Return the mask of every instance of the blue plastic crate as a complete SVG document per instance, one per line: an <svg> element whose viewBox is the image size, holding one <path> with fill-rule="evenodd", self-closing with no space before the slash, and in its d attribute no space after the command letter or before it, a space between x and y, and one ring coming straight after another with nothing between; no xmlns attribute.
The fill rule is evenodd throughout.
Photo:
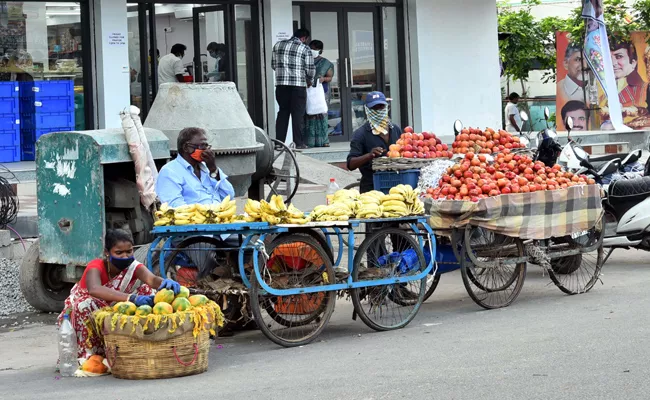
<svg viewBox="0 0 650 400"><path fill-rule="evenodd" d="M0 114L0 131L7 131L21 128L19 127L21 122L19 114Z"/></svg>
<svg viewBox="0 0 650 400"><path fill-rule="evenodd" d="M0 162L15 162L20 161L20 147L16 146L0 146Z"/></svg>
<svg viewBox="0 0 650 400"><path fill-rule="evenodd" d="M18 82L13 82L10 81L6 82L0 82L0 97L5 98L9 97L12 98L16 98L19 96L19 92L20 88Z"/></svg>
<svg viewBox="0 0 650 400"><path fill-rule="evenodd" d="M20 148L20 157L19 155L20 160L25 161L35 161L35 144L33 143L22 143L22 144Z"/></svg>
<svg viewBox="0 0 650 400"><path fill-rule="evenodd" d="M0 130L0 147L13 146L20 146L21 142L21 134L19 128L16 128L12 130Z"/></svg>
<svg viewBox="0 0 650 400"><path fill-rule="evenodd" d="M49 97L38 99L30 97L24 97L20 99L20 109L22 114L29 113L27 114L42 113L54 113L75 112L75 106L74 97L66 96L60 96L58 97Z"/></svg>
<svg viewBox="0 0 650 400"><path fill-rule="evenodd" d="M374 189L382 192L388 194L391 188L400 184L411 185L413 188L417 187L420 174L420 170L416 169L409 169L411 170L398 171L382 171L374 172L373 177Z"/></svg>
<svg viewBox="0 0 650 400"><path fill-rule="evenodd" d="M35 129L27 129L23 128L20 135L23 143L34 143L42 136L49 133L56 132L64 132L72 130L67 128L57 128L39 129L33 130Z"/></svg>
<svg viewBox="0 0 650 400"><path fill-rule="evenodd" d="M36 114L23 113L20 122L22 129L38 130L41 129L50 129L54 128L63 130L64 131L74 130L75 124L75 113L74 112L58 113L34 113Z"/></svg>
<svg viewBox="0 0 650 400"><path fill-rule="evenodd" d="M20 103L18 97L0 97L0 114L16 114L16 115L20 113Z"/></svg>
<svg viewBox="0 0 650 400"><path fill-rule="evenodd" d="M70 80L50 80L47 81L20 82L20 98L26 98L24 97L38 99L50 97L69 97L74 98L74 81Z"/></svg>

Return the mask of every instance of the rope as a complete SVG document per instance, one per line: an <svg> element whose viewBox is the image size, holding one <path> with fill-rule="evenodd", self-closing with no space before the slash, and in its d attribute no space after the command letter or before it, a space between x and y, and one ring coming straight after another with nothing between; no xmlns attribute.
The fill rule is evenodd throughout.
<svg viewBox="0 0 650 400"><path fill-rule="evenodd" d="M15 223L17 218L19 207L19 201L18 197L14 191L12 186L9 182L3 175L7 174L15 179L15 175L5 167L0 165L0 229L6 229L8 225Z"/></svg>

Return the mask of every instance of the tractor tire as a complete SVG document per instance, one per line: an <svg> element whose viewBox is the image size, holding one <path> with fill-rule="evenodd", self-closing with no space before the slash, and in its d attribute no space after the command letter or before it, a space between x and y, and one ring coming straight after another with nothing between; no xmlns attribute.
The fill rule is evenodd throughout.
<svg viewBox="0 0 650 400"><path fill-rule="evenodd" d="M39 262L39 242L37 239L28 249L23 258L20 270L20 285L21 291L26 300L30 305L38 310L45 312L59 312L63 310L65 301L68 296L73 285L72 283L65 282L60 279L63 276L65 267L61 265L47 264Z"/></svg>

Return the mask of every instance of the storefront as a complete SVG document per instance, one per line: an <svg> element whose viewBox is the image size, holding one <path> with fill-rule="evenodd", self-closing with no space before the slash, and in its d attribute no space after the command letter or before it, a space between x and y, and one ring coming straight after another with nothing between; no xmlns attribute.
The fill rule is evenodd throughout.
<svg viewBox="0 0 650 400"><path fill-rule="evenodd" d="M330 134L333 141L349 141L353 131L363 123L364 116L362 104L366 93L375 90L384 91L391 100L391 117L399 125L413 125L416 129L436 131L443 137L450 134L453 121L459 117L466 125L501 126L499 69L495 3L466 0L406 0L366 1L216 0L198 4L183 0L170 3L156 3L152 0L89 0L80 2L42 1L0 2L0 82L41 81L68 81L74 90L58 97L69 96L62 108L54 111L73 113L67 126L53 121L43 126L25 125L7 127L22 132L11 144L22 150L48 129L61 130L120 127L119 112L130 104L140 107L145 117L156 95L158 84L157 70L159 58L169 53L173 45L179 43L187 46L183 60L188 82L201 82L227 80L235 82L254 122L273 136L277 106L274 96L274 74L270 66L273 44L290 36L295 28L303 25L312 31L311 39L324 42L324 55L334 66L329 115ZM46 114L45 109L21 108L19 100L14 110L0 108L0 121L5 110L15 112L7 121L32 121L35 114ZM224 49L218 59L211 57L207 49L212 42ZM8 139L0 145L7 147Z"/></svg>

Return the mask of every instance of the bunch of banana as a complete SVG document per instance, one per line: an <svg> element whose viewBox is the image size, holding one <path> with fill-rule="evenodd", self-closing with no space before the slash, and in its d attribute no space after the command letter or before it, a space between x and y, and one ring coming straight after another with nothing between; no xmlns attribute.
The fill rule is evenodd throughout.
<svg viewBox="0 0 650 400"><path fill-rule="evenodd" d="M359 200L362 204L362 206L368 204L374 204L379 205L381 204L381 200L384 195L382 192L373 190L374 191L367 192L360 195Z"/></svg>
<svg viewBox="0 0 650 400"><path fill-rule="evenodd" d="M192 219L193 223L204 223L206 224L231 223L236 213L236 201L230 199L230 196L226 196L220 203L205 205L196 205L196 209L197 213L194 214Z"/></svg>
<svg viewBox="0 0 650 400"><path fill-rule="evenodd" d="M257 222L262 221L262 215L261 206L260 202L252 199L248 199L244 207L246 215L242 217L245 222Z"/></svg>
<svg viewBox="0 0 650 400"><path fill-rule="evenodd" d="M337 191L336 191L333 196L333 202L337 202L339 200L357 200L360 196L360 194L358 190L354 189L342 189Z"/></svg>
<svg viewBox="0 0 650 400"><path fill-rule="evenodd" d="M355 215L351 207L345 202L336 202L329 205L320 205L314 208L310 215L313 222L314 221L324 222L327 221L331 222L342 221L347 221Z"/></svg>
<svg viewBox="0 0 650 400"><path fill-rule="evenodd" d="M424 206L422 202L419 198L418 192L409 185L400 184L390 189L389 194L381 197L381 204L383 207L383 216L388 218L401 217L412 215L424 214Z"/></svg>
<svg viewBox="0 0 650 400"><path fill-rule="evenodd" d="M409 185L400 184L390 189L389 194L394 195L399 195L403 197L405 203L410 204L414 204L418 198L419 193L415 190Z"/></svg>
<svg viewBox="0 0 650 400"><path fill-rule="evenodd" d="M291 204L288 207L284 202L281 196L273 195L269 202L262 200L259 203L250 199L245 206L245 210L247 214L247 218L251 220L267 222L274 225L283 224L304 224L310 221L304 213Z"/></svg>
<svg viewBox="0 0 650 400"><path fill-rule="evenodd" d="M158 211L155 212L156 222L155 220L154 226L164 226L173 225L174 219L174 209L169 207L168 203L163 203Z"/></svg>
<svg viewBox="0 0 650 400"><path fill-rule="evenodd" d="M388 199L381 202L382 212L383 210L382 216L385 218L394 218L408 216L409 212L407 204L403 200L393 199ZM393 196L392 194L388 196Z"/></svg>

